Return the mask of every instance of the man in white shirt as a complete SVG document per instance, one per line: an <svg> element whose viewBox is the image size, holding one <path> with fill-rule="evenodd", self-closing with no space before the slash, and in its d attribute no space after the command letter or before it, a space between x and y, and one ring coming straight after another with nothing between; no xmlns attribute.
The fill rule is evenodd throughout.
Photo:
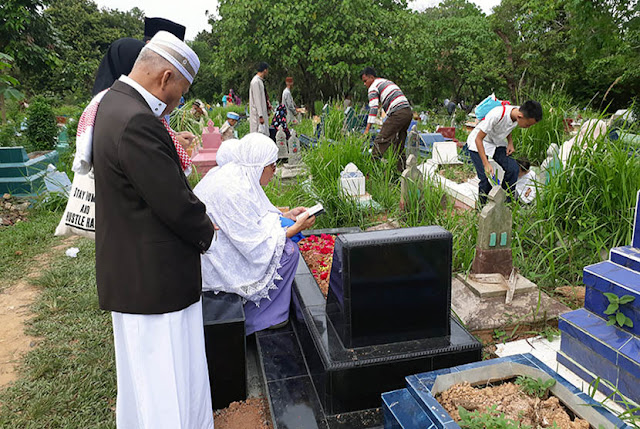
<svg viewBox="0 0 640 429"><path fill-rule="evenodd" d="M521 106L514 106L506 105L494 107L469 135L467 142L469 153L479 179L479 201L481 205L485 204L488 194L492 187L488 177L495 181L495 171L487 159L491 156L505 171L502 187L510 193L513 194L515 184L518 178L519 167L516 161L509 156L515 151L511 133L516 127L527 128L542 120L542 108L539 102L528 100Z"/></svg>
<svg viewBox="0 0 640 429"><path fill-rule="evenodd" d="M250 132L260 132L268 136L269 136L268 122L269 116L269 104L267 95L264 84L264 79L268 74L268 64L263 62L257 66L257 72L250 83L249 104L249 112Z"/></svg>

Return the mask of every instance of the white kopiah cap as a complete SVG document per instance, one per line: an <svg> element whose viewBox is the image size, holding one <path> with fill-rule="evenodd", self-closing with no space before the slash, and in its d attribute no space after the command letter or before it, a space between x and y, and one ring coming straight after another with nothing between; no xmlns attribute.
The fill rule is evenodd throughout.
<svg viewBox="0 0 640 429"><path fill-rule="evenodd" d="M164 58L172 64L191 84L200 66L200 62L195 52L185 43L172 34L166 31L160 31L145 45L145 49L150 49Z"/></svg>

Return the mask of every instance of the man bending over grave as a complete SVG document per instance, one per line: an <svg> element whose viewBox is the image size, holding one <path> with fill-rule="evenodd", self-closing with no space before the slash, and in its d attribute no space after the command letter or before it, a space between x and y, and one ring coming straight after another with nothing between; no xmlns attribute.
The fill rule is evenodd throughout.
<svg viewBox="0 0 640 429"><path fill-rule="evenodd" d="M371 124L375 122L380 107L386 112L387 117L374 141L373 156L379 160L392 143L398 157L397 169L400 173L404 170L406 158L404 146L409 126L412 119L412 112L409 102L397 85L389 80L377 77L375 69L367 66L360 74L364 85L368 88L369 114L367 123L364 133L368 134Z"/></svg>
<svg viewBox="0 0 640 429"><path fill-rule="evenodd" d="M496 182L495 171L487 158L491 157L505 172L502 186L512 196L520 170L517 162L509 156L515 151L511 132L517 127L528 128L541 120L543 115L540 102L528 100L521 106L504 105L493 108L468 136L467 142L469 153L479 179L479 201L482 206L486 203L487 196L492 187L489 178Z"/></svg>
<svg viewBox="0 0 640 429"><path fill-rule="evenodd" d="M283 214L270 202L263 189L275 174L278 149L275 143L268 137L260 133L250 133L234 144L226 146L223 164L219 169L211 170L195 187L194 192L206 205L208 214L220 228L216 242L202 257L203 289L238 294L245 300L246 336L264 329L284 326L288 321L292 284L299 258L299 249L291 239L302 230L310 228L315 223L315 217L309 217L304 207L298 207ZM283 227L282 217L287 220L288 227Z"/></svg>

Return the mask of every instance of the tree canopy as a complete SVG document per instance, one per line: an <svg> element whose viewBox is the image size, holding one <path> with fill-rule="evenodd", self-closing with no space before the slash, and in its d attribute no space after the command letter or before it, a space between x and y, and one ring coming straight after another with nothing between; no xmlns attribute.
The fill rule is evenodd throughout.
<svg viewBox="0 0 640 429"><path fill-rule="evenodd" d="M517 101L527 89L561 87L580 104L614 108L626 105L640 90L640 19L637 0L503 0L488 16L468 0L445 0L437 6L421 11L410 10L406 0L274 0L266 3L244 0L220 0L216 11L208 16L213 30L200 33L191 44L201 59L201 67L190 94L213 102L230 88L246 98L249 83L258 62L265 61L271 65L266 88L279 100L287 75L295 79L294 95L299 102L313 107L313 101L350 96L364 100L366 94L358 76L364 66L374 66L381 76L391 79L402 88L413 104L432 105L448 98L473 104L494 90L501 97ZM134 8L127 12L99 8L90 0L6 0L0 8L0 51L15 58L13 76L20 81L22 91L31 94L45 91L62 96L73 94L77 98L88 98L96 69L109 44L120 37L142 37L144 12Z"/></svg>

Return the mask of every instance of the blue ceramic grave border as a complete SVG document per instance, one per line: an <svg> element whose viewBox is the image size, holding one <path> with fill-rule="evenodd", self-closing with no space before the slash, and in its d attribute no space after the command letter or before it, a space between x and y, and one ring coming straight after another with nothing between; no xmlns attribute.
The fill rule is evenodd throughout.
<svg viewBox="0 0 640 429"><path fill-rule="evenodd" d="M585 304L583 308L561 315L559 322L559 328L561 332L561 345L557 360L590 383L599 378L607 382L598 383L598 390L607 395L614 393L617 400L621 399L618 392L633 402L640 404L640 190L637 197L633 236L631 245L611 249L609 260L585 267L582 281L586 284ZM610 302L604 293L612 293L618 296L629 295L635 297L634 301L620 306L619 310L633 322L633 327L607 326L608 316L605 312Z"/></svg>
<svg viewBox="0 0 640 429"><path fill-rule="evenodd" d="M413 375L406 377L406 388L382 394L382 403L386 429L402 428L407 429L459 429L460 427L434 397L455 383L467 381L473 384L480 384L513 378L519 375L527 375L546 380L550 378L556 379L556 383L550 390L564 405L580 417L588 421L595 427L601 425L607 428L614 427L624 429L631 428L589 396L578 389L546 365L529 353L467 364L445 369Z"/></svg>

